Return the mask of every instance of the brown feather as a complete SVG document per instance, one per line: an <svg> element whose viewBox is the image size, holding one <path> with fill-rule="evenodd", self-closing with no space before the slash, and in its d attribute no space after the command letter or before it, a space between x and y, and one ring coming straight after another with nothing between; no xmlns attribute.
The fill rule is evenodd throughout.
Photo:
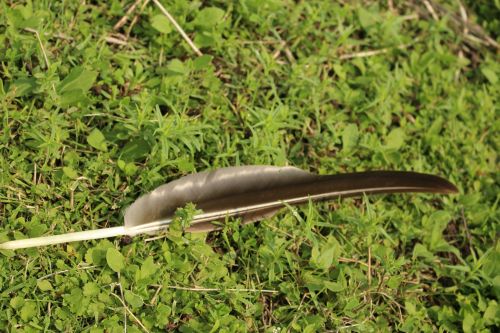
<svg viewBox="0 0 500 333"><path fill-rule="evenodd" d="M448 194L457 192L456 187L446 180L437 176L412 172L394 171L376 171L322 176L309 173L292 167L248 166L226 168L187 176L162 186L151 193L139 199L125 212L125 226L136 226L160 220L171 219L177 207L181 207L190 202L195 203L197 208L202 210L203 214L196 216L189 231L209 231L215 229L209 222L219 220L232 216L241 218L244 223L252 222L274 214L286 204L299 204L312 200L325 200L342 197L357 196L366 194L413 192L422 192Z"/></svg>

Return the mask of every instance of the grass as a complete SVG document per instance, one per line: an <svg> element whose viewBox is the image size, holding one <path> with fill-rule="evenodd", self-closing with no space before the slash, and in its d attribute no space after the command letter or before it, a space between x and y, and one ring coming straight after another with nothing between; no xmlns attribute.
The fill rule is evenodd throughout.
<svg viewBox="0 0 500 333"><path fill-rule="evenodd" d="M191 172L233 165L254 164L292 165L323 174L375 169L395 169L437 173L453 181L460 189L459 196L389 195L288 208L271 219L245 227L232 220L222 232L194 236L175 231L161 239L145 242L146 237L113 239L0 253L0 327L7 332L159 332L256 331L279 332L353 331L446 331L487 332L499 326L500 248L498 241L499 62L497 50L469 44L461 31L453 28L447 16L439 15L438 20L415 15L424 5L387 7L392 1L337 2L327 1L162 1L204 54L198 57L152 3L138 8L125 25L115 32L112 26L121 19L132 2L114 0L107 3L38 1L21 4L5 0L0 7L0 241L121 225L123 209L144 192ZM473 2L467 20L481 22L492 37L498 37L498 20L489 16L499 10L497 2ZM458 12L457 2L450 1L445 7Z"/></svg>

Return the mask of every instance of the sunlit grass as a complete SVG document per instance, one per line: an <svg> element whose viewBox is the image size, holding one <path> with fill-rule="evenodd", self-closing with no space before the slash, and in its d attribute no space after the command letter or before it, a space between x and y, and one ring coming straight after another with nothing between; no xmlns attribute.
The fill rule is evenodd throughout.
<svg viewBox="0 0 500 333"><path fill-rule="evenodd" d="M137 20L121 45L106 38L118 33L126 35L133 17L117 32L112 28L132 3L117 0L101 4L38 2L24 4L0 3L0 241L121 225L123 210L139 195L187 173L226 166L250 164L292 165L322 174L377 169L410 170L440 174L458 185L461 194L447 197L424 195L395 195L345 200L286 209L274 218L246 227L230 220L224 230L206 235L188 235L176 230L160 240L145 242L146 237L83 242L28 250L0 252L0 329L13 332L62 331L108 332L171 331L300 331L489 331L498 325L499 264L498 225L498 106L500 66L494 50L466 47L461 33L450 28L447 21L418 18L410 7L387 8L387 2L354 2L310 1L163 2L205 55L198 58L175 30L162 25L161 13L152 3L136 10ZM359 56L365 51L375 51L371 56ZM498 23L489 22L489 33ZM479 13L486 9L474 3Z"/></svg>

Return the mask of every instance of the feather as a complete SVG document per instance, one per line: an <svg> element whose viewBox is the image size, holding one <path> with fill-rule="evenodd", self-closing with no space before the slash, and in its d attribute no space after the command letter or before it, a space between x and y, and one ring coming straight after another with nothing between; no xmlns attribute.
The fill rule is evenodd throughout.
<svg viewBox="0 0 500 333"><path fill-rule="evenodd" d="M304 203L310 200L320 200L380 193L422 192L448 194L457 192L457 188L446 180L435 175L398 171L376 171L331 175L317 175L292 167L258 166L242 166L225 168L188 175L159 187L150 193L139 198L125 211L123 227L118 227L6 242L0 245L0 249L15 249L82 240L103 238L124 235L132 236L145 233L153 233L167 228L177 208L182 207L191 202L203 212L194 217L188 232L206 232L219 228L210 222L221 221L228 217L238 217L245 223L253 222L273 215L287 204L294 205Z"/></svg>

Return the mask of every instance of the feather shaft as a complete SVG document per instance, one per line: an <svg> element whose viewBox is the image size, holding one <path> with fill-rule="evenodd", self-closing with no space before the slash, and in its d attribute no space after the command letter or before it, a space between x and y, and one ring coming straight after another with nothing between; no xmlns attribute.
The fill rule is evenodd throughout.
<svg viewBox="0 0 500 333"><path fill-rule="evenodd" d="M0 244L0 249L6 249L10 250L35 247L80 241L86 240L107 238L125 235L126 231L125 227L121 226L117 227L84 231L68 233L64 234L24 239L10 241Z"/></svg>

